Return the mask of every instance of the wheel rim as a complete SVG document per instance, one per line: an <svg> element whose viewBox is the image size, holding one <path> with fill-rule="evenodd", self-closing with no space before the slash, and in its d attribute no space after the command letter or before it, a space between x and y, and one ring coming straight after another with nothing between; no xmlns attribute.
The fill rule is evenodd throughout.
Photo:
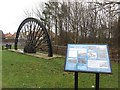
<svg viewBox="0 0 120 90"><path fill-rule="evenodd" d="M23 48L24 52L27 53L35 53L36 51L40 51L45 50L43 51L48 51L48 56L51 57L53 56L52 50L52 46L51 43L50 38L47 31L45 27L38 19L32 18L28 18L24 20L23 21L18 28L16 35L15 42L15 48L17 51L18 47L19 44L19 47Z"/></svg>

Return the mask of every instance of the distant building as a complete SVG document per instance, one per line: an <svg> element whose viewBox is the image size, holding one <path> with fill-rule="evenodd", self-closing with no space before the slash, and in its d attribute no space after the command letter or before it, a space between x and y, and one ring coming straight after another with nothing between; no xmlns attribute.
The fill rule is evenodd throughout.
<svg viewBox="0 0 120 90"><path fill-rule="evenodd" d="M2 40L2 44L4 45L9 44L14 45L15 37L16 37L16 33L12 34L10 32L5 34L2 32L2 35L1 35L3 39Z"/></svg>
<svg viewBox="0 0 120 90"><path fill-rule="evenodd" d="M5 39L15 39L16 33L12 34L10 32L5 34Z"/></svg>
<svg viewBox="0 0 120 90"><path fill-rule="evenodd" d="M2 30L0 30L0 39L5 39L5 36Z"/></svg>

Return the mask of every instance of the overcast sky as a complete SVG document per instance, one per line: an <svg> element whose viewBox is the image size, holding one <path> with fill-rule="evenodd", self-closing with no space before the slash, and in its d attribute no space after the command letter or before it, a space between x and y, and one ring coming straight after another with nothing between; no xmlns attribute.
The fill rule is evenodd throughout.
<svg viewBox="0 0 120 90"><path fill-rule="evenodd" d="M36 7L38 5L40 4L38 3L45 2L45 0L0 0L0 30L1 30L5 33L11 32L12 33L16 32L18 27L23 20L25 19L25 15L24 11L27 10L29 10Z"/></svg>
<svg viewBox="0 0 120 90"><path fill-rule="evenodd" d="M48 1L46 0L0 0L0 30L1 30L5 33L11 32L12 33L16 32L18 27L23 20L25 19L25 15L24 11L26 10L30 10L34 8L42 2ZM118 0L105 0L108 1L120 1ZM95 0L88 0L91 1L97 1ZM96 0L98 1L100 0Z"/></svg>

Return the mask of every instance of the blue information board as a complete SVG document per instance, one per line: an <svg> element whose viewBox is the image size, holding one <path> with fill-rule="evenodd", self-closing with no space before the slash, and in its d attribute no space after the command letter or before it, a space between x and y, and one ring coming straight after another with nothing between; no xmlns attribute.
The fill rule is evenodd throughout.
<svg viewBox="0 0 120 90"><path fill-rule="evenodd" d="M67 53L65 65L65 71L71 71L86 72L104 73L111 73L111 66L108 53L107 45L95 45L89 44L91 45L85 44L68 44L67 49Z"/></svg>

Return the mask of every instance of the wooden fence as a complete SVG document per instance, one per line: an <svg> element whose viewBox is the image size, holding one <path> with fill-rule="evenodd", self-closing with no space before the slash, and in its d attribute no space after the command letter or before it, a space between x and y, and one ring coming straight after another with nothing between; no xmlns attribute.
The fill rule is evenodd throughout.
<svg viewBox="0 0 120 90"><path fill-rule="evenodd" d="M120 54L119 56L120 48L119 50L116 48L111 48L109 47L108 51L109 49L109 56L111 60L118 61L119 63L120 59ZM53 53L55 54L66 55L67 50L67 46L66 46L52 45L54 46L52 46L53 48ZM6 43L14 45L14 39L10 39L12 40L4 40L3 43L6 44ZM46 50L41 49L44 51L48 50L44 48Z"/></svg>
<svg viewBox="0 0 120 90"><path fill-rule="evenodd" d="M108 49L109 53L110 60L117 61L119 62L120 60L119 54L118 53L120 50L119 50L115 48L110 48ZM67 50L67 46L62 46L54 45L53 48L53 53L55 54L66 55Z"/></svg>

